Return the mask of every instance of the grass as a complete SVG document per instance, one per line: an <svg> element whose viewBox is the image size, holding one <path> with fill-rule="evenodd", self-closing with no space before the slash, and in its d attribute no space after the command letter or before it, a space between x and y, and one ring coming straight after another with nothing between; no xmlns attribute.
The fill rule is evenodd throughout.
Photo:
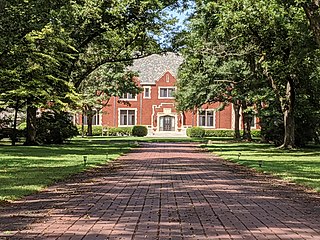
<svg viewBox="0 0 320 240"><path fill-rule="evenodd" d="M132 146L134 146L134 142L129 139L86 138L75 138L68 144L64 145L42 146L18 146L14 147L6 145L0 145L0 202L3 201L13 200L40 190L49 185L57 181L90 168L98 166L112 160L129 151ZM84 166L83 156L88 158L86 166Z"/></svg>
<svg viewBox="0 0 320 240"><path fill-rule="evenodd" d="M207 139L173 138L175 139L161 138L114 137L94 137L90 138L75 138L69 143L64 145L38 146L31 147L27 146L9 146L9 142L1 142L0 149L0 202L5 201L18 199L24 196L40 190L51 184L74 174L82 172L89 168L95 167L117 158L121 155L129 151L131 147L135 146L135 142L198 142L203 143ZM308 186L320 192L320 147L313 147L291 151L283 151L266 144L250 143L234 143L228 138L211 138L213 144L207 145L208 149L224 158L258 170L264 172L274 174L284 179ZM83 161L83 156L87 156L88 160L85 167ZM261 168L258 163L262 163Z"/></svg>
<svg viewBox="0 0 320 240"><path fill-rule="evenodd" d="M221 142L214 141L213 143L206 146L210 151L226 159L257 170L266 173L275 175L287 181L294 182L313 189L318 192L320 192L320 147L310 147L302 149L288 151L275 148L274 146L268 144L252 143L234 143L230 141Z"/></svg>

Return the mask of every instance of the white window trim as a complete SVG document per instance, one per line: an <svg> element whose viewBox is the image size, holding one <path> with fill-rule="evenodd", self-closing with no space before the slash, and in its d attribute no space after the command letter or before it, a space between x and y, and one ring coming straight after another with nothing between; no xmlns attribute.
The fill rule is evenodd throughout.
<svg viewBox="0 0 320 240"><path fill-rule="evenodd" d="M133 125L123 125L119 124L121 123L120 112L122 110L134 110L135 112L135 125L137 125L137 108L118 108L118 126L121 127L126 127L135 126Z"/></svg>
<svg viewBox="0 0 320 240"><path fill-rule="evenodd" d="M143 87L144 89L143 94L143 98L146 99L151 99L151 86L145 86ZM149 89L149 97L146 97L145 94L145 89Z"/></svg>
<svg viewBox="0 0 320 240"><path fill-rule="evenodd" d="M98 126L102 126L102 115L103 111L102 110L96 111L98 110L94 109L96 112L93 116L92 122L94 122L94 118L96 118L97 113L99 118L99 123L98 125L96 124L92 124L92 126ZM84 116L84 121L87 123L83 125L88 126L88 122L87 115Z"/></svg>
<svg viewBox="0 0 320 240"><path fill-rule="evenodd" d="M204 128L213 129L211 128L216 128L216 111L213 109L199 109L197 113L197 126ZM200 123L199 119L200 115L199 112L202 111L206 111L204 112L212 111L213 113L213 126L200 126L200 124L198 123Z"/></svg>
<svg viewBox="0 0 320 240"><path fill-rule="evenodd" d="M252 130L253 129L256 129L257 127L257 117L255 115L251 118L254 118L252 119L253 121L253 126L251 125Z"/></svg>
<svg viewBox="0 0 320 240"><path fill-rule="evenodd" d="M176 87L158 87L158 99L175 99L175 97L161 97L160 94L161 91L159 90L164 89L174 89L175 93L176 91Z"/></svg>
<svg viewBox="0 0 320 240"><path fill-rule="evenodd" d="M134 99L125 98L119 97L119 100L126 101L137 101L137 94L136 94ZM128 94L130 93L126 93L124 94Z"/></svg>
<svg viewBox="0 0 320 240"><path fill-rule="evenodd" d="M98 113L99 123L98 125L97 124L93 126L101 126L102 126L102 110L97 111L96 109L95 112L96 110L96 114L92 117L96 118Z"/></svg>

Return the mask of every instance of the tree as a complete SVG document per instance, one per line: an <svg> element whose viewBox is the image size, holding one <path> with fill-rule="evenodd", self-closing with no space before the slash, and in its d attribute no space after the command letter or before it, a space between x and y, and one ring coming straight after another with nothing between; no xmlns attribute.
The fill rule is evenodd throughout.
<svg viewBox="0 0 320 240"><path fill-rule="evenodd" d="M36 109L47 105L64 108L76 100L75 88L78 89L82 82L101 66L107 63L121 62L126 65L130 64L130 60L141 57L156 51L161 51L154 38L164 27L168 21L164 19L162 10L176 1L134 1L130 0L120 1L103 1L99 0L77 1L49 1L29 0L24 2L19 1L1 2L1 8L5 10L0 13L1 28L0 51L0 77L2 81L8 83L4 90L5 95L4 99L19 99L27 103L27 127L28 131L26 144L31 145L36 144Z"/></svg>
<svg viewBox="0 0 320 240"><path fill-rule="evenodd" d="M121 97L121 95L125 93L129 93L135 95L140 93L141 89L136 85L137 83L133 80L138 74L126 69L126 64L120 63L113 63L111 64L105 64L91 74L90 74L88 78L83 81L79 87L81 95L81 104L82 116L87 116L87 122L88 128L87 133L90 137L92 134L92 119L96 111L97 110L101 109L108 104L109 101L112 96L116 96ZM82 131L84 134L84 125ZM84 124L84 121L81 123Z"/></svg>
<svg viewBox="0 0 320 240"><path fill-rule="evenodd" d="M219 13L216 8L204 6L200 4L197 9L196 13L192 18L189 32L184 33L181 37L177 37L176 41L183 46L181 51L185 58L185 61L180 70L179 75L177 99L180 110L189 110L201 107L204 103L222 102L220 110L227 104L233 104L235 119L235 138L240 139L240 111L241 107L245 129L243 138L247 140L251 140L251 135L250 131L253 114L253 102L251 99L254 94L252 94L253 84L257 85L255 79L256 76L250 71L250 52L246 49L240 52L236 52L237 46L231 47L228 40L235 35L224 35L220 34L223 26L218 25L218 18L212 17Z"/></svg>
<svg viewBox="0 0 320 240"><path fill-rule="evenodd" d="M296 113L295 112L297 97L296 92L306 87L318 66L317 61L318 54L313 37L308 27L308 22L302 9L296 6L285 7L277 1L257 1L249 0L235 1L198 1L197 10L206 20L196 19L196 23L201 23L191 28L191 35L197 33L199 37L194 39L191 49L195 50L194 55L212 54L226 62L233 58L240 59L247 64L250 74L242 79L248 87L245 91L247 95L252 95L247 91L253 86L257 86L264 81L271 87L283 114L284 129L283 148L291 148L295 146ZM207 69L216 67L207 64ZM198 48L200 41L204 42L202 46ZM207 73L200 69L203 74ZM317 76L312 79L316 81Z"/></svg>

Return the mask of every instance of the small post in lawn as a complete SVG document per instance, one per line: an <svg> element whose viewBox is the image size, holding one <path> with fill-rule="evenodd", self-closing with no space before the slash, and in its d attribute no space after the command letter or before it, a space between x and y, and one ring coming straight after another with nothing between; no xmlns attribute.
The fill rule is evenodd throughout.
<svg viewBox="0 0 320 240"><path fill-rule="evenodd" d="M238 155L238 161L239 161L241 154L240 152Z"/></svg>
<svg viewBox="0 0 320 240"><path fill-rule="evenodd" d="M87 156L83 156L84 167L86 167L87 161Z"/></svg>
<svg viewBox="0 0 320 240"><path fill-rule="evenodd" d="M261 161L260 159L259 164L258 162L260 169L262 167L263 163L262 159Z"/></svg>

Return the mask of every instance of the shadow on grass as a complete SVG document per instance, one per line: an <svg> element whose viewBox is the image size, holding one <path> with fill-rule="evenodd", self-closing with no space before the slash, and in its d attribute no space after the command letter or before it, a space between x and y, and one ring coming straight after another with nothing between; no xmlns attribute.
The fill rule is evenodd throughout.
<svg viewBox="0 0 320 240"><path fill-rule="evenodd" d="M274 232L267 232L269 238L275 238L289 234L292 239L303 239L297 234L317 234L312 229L319 229L319 223L318 219L320 208L313 208L317 203L305 202L305 196L299 196L288 188L278 188L272 187L262 178L254 177L248 172L243 173L222 164L218 161L210 160L206 154L181 156L179 154L183 147L172 144L167 154L148 155L149 157L134 154L122 162L123 168L110 174L104 169L97 170L94 176L89 176L83 181L77 179L72 183L57 186L49 191L40 193L27 201L13 206L0 214L0 223L4 223L2 229L10 231L25 228L28 223L40 219L43 228L39 229L32 228L34 235L22 231L17 237L33 239L43 233L43 239L48 236L58 237L87 239L91 238L138 239L169 239L169 233L172 239L185 239L199 238L214 239L228 233L227 239L241 236L246 239L260 239L262 235L260 230L273 229ZM145 147L151 153L153 149L158 150L161 144L155 146L147 143ZM103 176L100 180L96 180L96 174ZM169 149L163 146L163 152ZM176 155L169 154L175 150Z"/></svg>

